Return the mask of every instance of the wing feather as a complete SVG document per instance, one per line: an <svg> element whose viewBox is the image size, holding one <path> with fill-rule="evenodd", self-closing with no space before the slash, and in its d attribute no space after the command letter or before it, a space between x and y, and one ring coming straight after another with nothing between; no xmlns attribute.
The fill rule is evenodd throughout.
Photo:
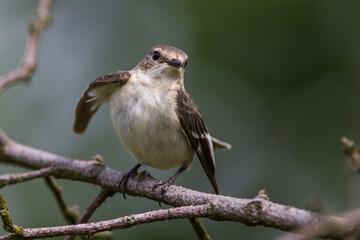
<svg viewBox="0 0 360 240"><path fill-rule="evenodd" d="M181 89L178 93L177 102L177 114L179 118L181 127L183 132L187 138L190 144L196 153L207 176L212 186L215 193L218 194L218 188L215 176L215 161L212 140L207 128L206 127L201 115L199 112L197 107L185 90Z"/></svg>
<svg viewBox="0 0 360 240"><path fill-rule="evenodd" d="M109 96L116 87L126 82L131 76L129 72L125 71L116 72L104 75L98 78L91 83L84 92L80 100L79 101L75 111L75 120L74 124L73 129L75 133L79 134L83 133L86 129L90 120L92 117L103 103L108 101Z"/></svg>

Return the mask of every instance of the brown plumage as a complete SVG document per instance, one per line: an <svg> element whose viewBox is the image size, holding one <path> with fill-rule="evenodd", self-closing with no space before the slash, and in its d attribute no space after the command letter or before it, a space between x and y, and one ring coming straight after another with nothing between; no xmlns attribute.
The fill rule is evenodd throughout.
<svg viewBox="0 0 360 240"><path fill-rule="evenodd" d="M189 95L185 90L181 89L178 94L177 101L177 112L183 132L186 136L190 144L196 153L207 176L212 186L215 193L217 194L219 193L217 184L215 176L215 163L214 159L213 148L211 138L207 128L197 107Z"/></svg>
<svg viewBox="0 0 360 240"><path fill-rule="evenodd" d="M91 96L91 92L97 89L101 89L103 86L103 91L107 89L111 90L112 89L116 88L116 86L125 83L131 76L129 72L125 71L120 71L108 74L107 74L98 78L91 83L84 92L80 100L79 101L75 111L75 121L73 127L73 131L78 134L83 133L86 129L91 118L96 112L103 102L100 101L103 99L98 99L98 96ZM108 101L105 98L104 101Z"/></svg>
<svg viewBox="0 0 360 240"><path fill-rule="evenodd" d="M80 134L85 131L91 118L103 103L109 102L110 113L114 127L120 139L129 152L134 156L139 163L129 173L125 174L120 183L120 187L124 195L127 181L137 170L141 165L146 165L160 169L169 169L180 165L179 170L166 181L155 185L154 188L161 187L161 197L180 174L191 165L195 152L198 157L215 193L219 193L215 175L215 167L214 148L230 149L231 145L211 137L207 128L197 107L189 95L185 90L184 85L185 70L188 58L185 52L177 48L165 45L155 45L136 67L129 71L119 71L102 76L92 82L84 92L77 106L75 113L74 132Z"/></svg>

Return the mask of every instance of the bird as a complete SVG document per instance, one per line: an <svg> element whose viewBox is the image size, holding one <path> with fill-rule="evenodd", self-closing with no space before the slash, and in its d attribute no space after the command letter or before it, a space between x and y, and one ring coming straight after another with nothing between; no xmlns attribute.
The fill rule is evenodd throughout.
<svg viewBox="0 0 360 240"><path fill-rule="evenodd" d="M153 189L161 187L161 198L170 185L174 184L175 180L182 172L190 167L196 154L216 195L219 191L215 175L215 164L214 149L230 149L231 145L211 136L197 107L191 97L185 90L184 84L185 72L189 58L185 52L175 47L160 44L152 47L146 56L141 60L139 64L129 71L118 71L101 76L90 83L79 100L75 112L75 118L73 130L76 134L82 134L86 129L92 117L103 103L108 103L112 122L115 130L122 143L128 151L138 162L128 173L124 174L119 184L125 199L126 183L130 177L136 175L139 168L144 165L158 169L165 170L180 166L177 172L166 181L155 185Z"/></svg>

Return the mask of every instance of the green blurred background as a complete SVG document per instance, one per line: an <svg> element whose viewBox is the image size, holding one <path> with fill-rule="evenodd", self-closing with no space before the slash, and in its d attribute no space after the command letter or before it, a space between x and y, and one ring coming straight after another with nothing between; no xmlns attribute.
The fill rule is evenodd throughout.
<svg viewBox="0 0 360 240"><path fill-rule="evenodd" d="M139 62L152 46L159 43L173 45L185 51L189 57L185 85L200 109L209 129L213 135L232 144L232 151L217 151L217 178L221 194L242 198L252 198L264 187L272 201L301 208L321 202L328 213L336 214L360 206L360 178L351 172L341 148L340 137L346 136L360 143L360 103L358 95L360 87L360 1L303 0L283 1L252 1L117 1L64 0L56 1L53 10L53 23L44 33L41 38L38 68L30 84L23 84L10 88L0 96L0 126L11 138L24 144L73 158L88 159L99 152L108 166L121 171L127 171L136 163L121 144L112 127L107 106L103 106L93 119L86 133L80 137L72 132L75 106L87 84L101 75L118 70L129 70ZM65 224L52 196L42 180L38 179L2 189L8 203L15 223L24 227L52 226ZM0 7L0 74L4 74L17 67L24 51L27 25L37 7L37 0L1 0ZM114 232L117 239L195 239L195 234L186 219L144 225ZM213 239L272 239L285 234L278 230L261 227L251 228L237 223L203 220ZM158 209L158 204L149 200L130 196L125 201L119 194L109 199L96 213L90 221L114 218L129 214ZM98 192L98 187L83 183L59 180L70 204L79 204L81 212ZM176 184L211 193L211 187L198 161L194 161L191 170L178 178ZM146 168L155 178L166 179L177 169L165 171ZM26 170L1 164L0 173L21 172Z"/></svg>

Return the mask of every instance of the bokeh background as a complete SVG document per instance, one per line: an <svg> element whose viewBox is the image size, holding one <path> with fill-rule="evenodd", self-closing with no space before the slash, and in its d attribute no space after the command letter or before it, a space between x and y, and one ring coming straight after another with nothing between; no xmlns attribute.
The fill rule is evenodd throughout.
<svg viewBox="0 0 360 240"><path fill-rule="evenodd" d="M112 127L107 106L103 106L93 119L86 133L80 137L72 132L75 106L87 84L101 75L118 70L129 70L139 62L152 46L159 43L172 45L184 50L189 56L185 86L199 107L206 122L213 135L232 144L232 151L217 151L217 178L221 194L242 198L251 198L264 188L272 201L301 208L318 206L325 212L334 214L360 207L360 178L350 171L346 156L342 151L340 137L346 136L360 143L360 27L360 1L299 0L287 1L266 0L212 1L127 1L64 0L56 1L53 10L53 24L42 34L39 57L39 66L30 83L13 86L0 95L0 127L13 139L24 144L73 158L88 159L100 153L109 167L126 172L136 163L120 143ZM42 180L38 179L2 189L16 224L26 227L61 225L65 223L51 194ZM16 68L24 52L27 25L37 7L37 0L1 0L0 5L0 74L4 74ZM114 232L116 238L133 239L195 239L195 234L186 219L144 225ZM203 220L213 239L272 239L285 234L278 230L261 227L249 227L237 223ZM90 220L103 220L159 208L158 204L149 200L129 196L126 200L118 194L107 201ZM98 187L83 183L60 180L69 203L79 205L81 212L98 192ZM176 184L210 193L211 187L198 161L194 161L192 169L178 178ZM146 168L155 178L166 179L177 170L165 171ZM1 164L0 173L23 172L24 169Z"/></svg>

